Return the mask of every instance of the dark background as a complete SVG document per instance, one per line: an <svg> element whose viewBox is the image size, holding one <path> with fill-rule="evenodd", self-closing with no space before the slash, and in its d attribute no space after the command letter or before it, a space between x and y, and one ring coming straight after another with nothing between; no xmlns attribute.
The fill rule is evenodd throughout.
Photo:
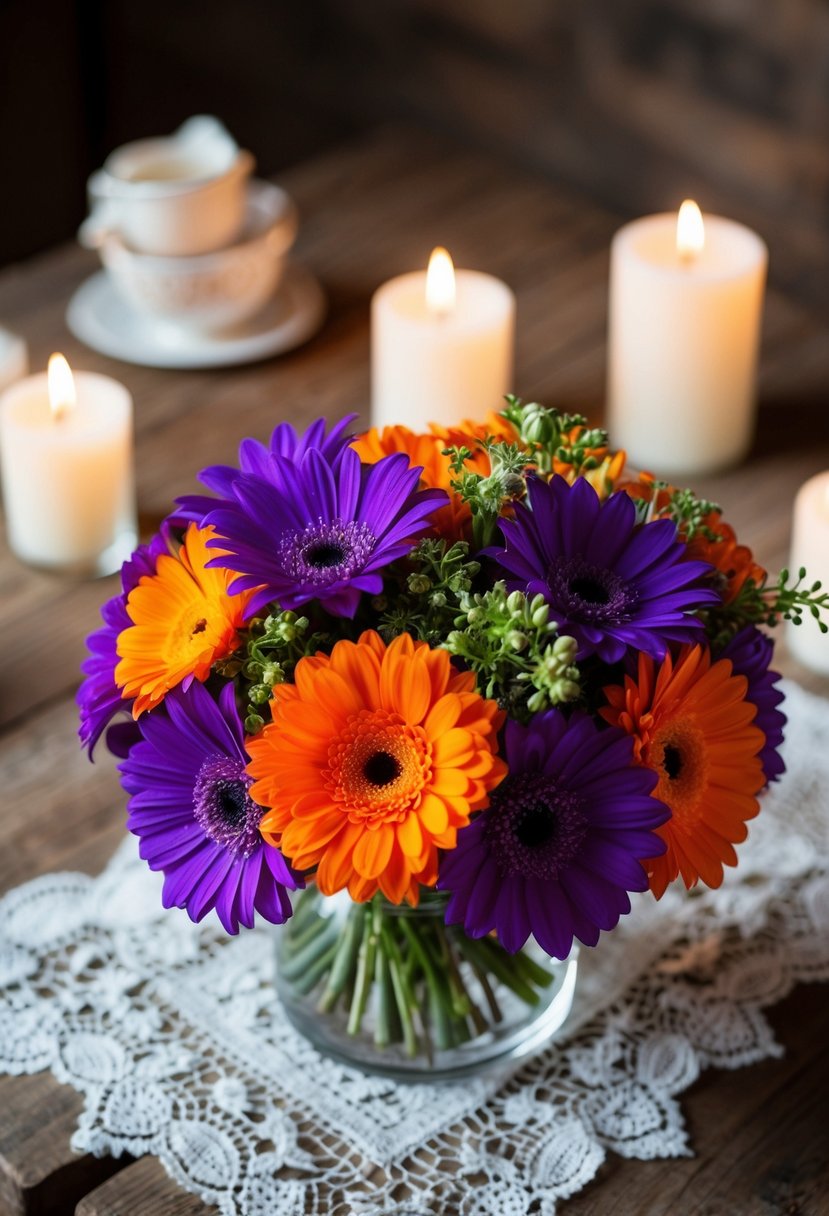
<svg viewBox="0 0 829 1216"><path fill-rule="evenodd" d="M191 113L214 112L258 158L260 173L272 174L379 123L406 118L501 155L505 164L528 165L630 215L675 207L685 196L754 226L771 244L773 279L823 311L829 304L829 0L169 0L0 0L0 118L2 122L0 264L26 256L73 234L84 213L84 181L113 147L128 139L168 132Z"/></svg>

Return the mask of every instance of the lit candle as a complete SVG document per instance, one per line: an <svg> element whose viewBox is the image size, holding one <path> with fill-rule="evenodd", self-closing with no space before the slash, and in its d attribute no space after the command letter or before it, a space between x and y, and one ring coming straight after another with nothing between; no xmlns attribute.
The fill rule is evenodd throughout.
<svg viewBox="0 0 829 1216"><path fill-rule="evenodd" d="M819 579L824 589L829 589L829 471L813 477L802 486L795 501L790 570L794 576L801 567L806 567L808 584ZM817 622L808 612L803 614L802 623L797 626L789 624L786 637L789 648L798 661L818 672L829 675L829 634L821 633Z"/></svg>
<svg viewBox="0 0 829 1216"><path fill-rule="evenodd" d="M52 355L47 374L31 376L9 387L0 398L0 463L10 548L21 560L40 567L90 574L113 573L135 546L136 534L132 458L132 398L124 386L111 378L89 372L73 376L63 355Z"/></svg>
<svg viewBox="0 0 829 1216"><path fill-rule="evenodd" d="M702 216L696 203L687 200L678 213L649 216L624 226L612 243L608 369L608 424L615 443L626 450L633 463L663 474L712 472L738 462L748 453L754 428L757 359L768 250L761 238L745 226L717 216Z"/></svg>
<svg viewBox="0 0 829 1216"><path fill-rule="evenodd" d="M431 421L453 426L465 418L482 421L490 410L500 408L505 394L513 389L515 298L509 287L493 276L470 270L455 270L446 249L435 249L426 272L406 273L379 287L372 300L372 424L377 427L402 423L415 430L424 430Z"/></svg>
<svg viewBox="0 0 829 1216"><path fill-rule="evenodd" d="M26 343L20 338L0 326L0 392L10 384L26 375L28 368L28 359Z"/></svg>

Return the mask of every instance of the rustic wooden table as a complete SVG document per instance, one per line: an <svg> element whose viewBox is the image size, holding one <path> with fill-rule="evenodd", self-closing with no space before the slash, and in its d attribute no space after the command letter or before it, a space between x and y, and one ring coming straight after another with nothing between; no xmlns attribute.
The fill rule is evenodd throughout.
<svg viewBox="0 0 829 1216"><path fill-rule="evenodd" d="M374 287L396 272L424 266L432 245L446 243L459 263L491 271L512 284L518 296L519 328L516 392L601 418L604 376L608 245L619 218L569 191L414 132L393 129L287 173L283 182L298 200L303 220L298 254L320 274L330 298L330 316L320 335L298 352L258 366L211 372L163 372L114 363L83 348L68 335L63 316L70 293L94 268L94 258L69 245L0 274L0 319L27 338L34 368L43 367L51 350L63 349L76 367L105 371L126 382L136 401L138 497L148 523L164 515L173 495L193 489L200 466L229 459L242 435L264 438L283 417L300 423L365 407L368 399L369 301ZM111 761L89 764L77 747L74 697L85 634L96 626L98 605L113 592L114 582L70 583L20 567L0 542L0 776L4 793L0 826L0 892L51 869L101 870L123 836L124 802ZM696 1153L694 1159L665 1162L609 1161L597 1181L568 1204L567 1212L638 1214L784 1213L801 1216L829 1211L827 989L799 988L771 1014L786 1056L736 1073L706 1073L683 1100ZM723 504L731 521L770 567L786 562L793 496L803 480L829 465L829 330L796 304L771 293L766 314L758 439L749 463L730 474L698 481L696 488ZM157 1160L100 1160L72 1153L69 1142L82 1105L77 1094L46 1075L0 1079L0 1215L79 1212L86 1216L184 1216L209 1210L171 1182ZM785 671L829 696L829 685L796 668L781 651Z"/></svg>

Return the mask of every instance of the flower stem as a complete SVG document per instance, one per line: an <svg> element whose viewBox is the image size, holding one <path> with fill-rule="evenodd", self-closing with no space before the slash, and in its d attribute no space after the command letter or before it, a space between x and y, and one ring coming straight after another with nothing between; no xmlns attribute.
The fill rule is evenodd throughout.
<svg viewBox="0 0 829 1216"><path fill-rule="evenodd" d="M363 915L360 906L353 906L349 913L348 920L340 939L325 989L318 1003L319 1012L326 1013L333 1009L352 974L361 940Z"/></svg>
<svg viewBox="0 0 829 1216"><path fill-rule="evenodd" d="M357 958L357 970L354 995L352 999L347 1029L348 1034L353 1036L359 1033L366 1008L373 974L374 951L376 947L376 939L373 932L370 908L364 905L360 907L360 918L362 922L362 933Z"/></svg>

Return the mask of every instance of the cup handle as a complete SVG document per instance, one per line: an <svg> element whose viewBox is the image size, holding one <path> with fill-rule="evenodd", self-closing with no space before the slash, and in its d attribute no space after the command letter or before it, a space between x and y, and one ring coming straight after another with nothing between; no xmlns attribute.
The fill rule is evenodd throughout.
<svg viewBox="0 0 829 1216"><path fill-rule="evenodd" d="M83 221L78 230L78 237L79 243L88 249L99 250L108 238L117 228L115 209L110 205L103 203L94 207L90 215Z"/></svg>

